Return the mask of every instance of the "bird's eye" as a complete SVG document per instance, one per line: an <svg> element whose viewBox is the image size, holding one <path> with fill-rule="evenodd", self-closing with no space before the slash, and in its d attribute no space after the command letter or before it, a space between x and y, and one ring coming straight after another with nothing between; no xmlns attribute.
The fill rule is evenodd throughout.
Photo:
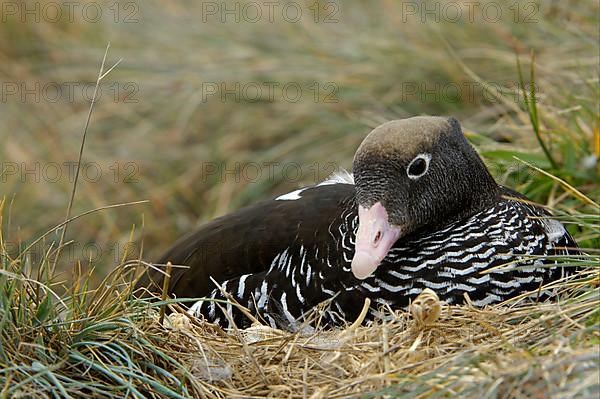
<svg viewBox="0 0 600 399"><path fill-rule="evenodd" d="M431 154L419 154L411 161L407 168L407 174L409 178L415 180L421 177L427 173L429 167L429 163L431 159Z"/></svg>

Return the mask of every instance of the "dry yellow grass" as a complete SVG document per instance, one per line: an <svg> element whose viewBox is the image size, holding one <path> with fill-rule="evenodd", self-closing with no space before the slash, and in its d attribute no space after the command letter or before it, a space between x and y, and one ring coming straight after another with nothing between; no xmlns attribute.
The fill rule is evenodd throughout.
<svg viewBox="0 0 600 399"><path fill-rule="evenodd" d="M582 297L556 301L536 304L517 299L503 304L480 309L469 306L451 306L440 304L428 293L425 307L440 307L439 319L432 318L425 325L419 318L420 310L388 312L389 320L369 326L352 325L344 329L314 331L309 328L293 333L256 325L246 330L231 330L226 332L215 326L177 313L171 314L160 327L157 316L145 321L152 332L163 337L167 350L182 362L192 373L190 382L199 397L303 398L380 397L429 397L433 396L452 397L576 397L598 392L598 342L600 335L597 329L585 325L585 317L600 305L600 299L596 288L577 293ZM580 282L567 290L573 295L580 287L598 286L598 273L587 271L584 283Z"/></svg>

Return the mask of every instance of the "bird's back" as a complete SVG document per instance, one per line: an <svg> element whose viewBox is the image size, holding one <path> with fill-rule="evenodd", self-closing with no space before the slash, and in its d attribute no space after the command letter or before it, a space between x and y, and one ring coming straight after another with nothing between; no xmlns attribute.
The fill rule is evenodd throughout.
<svg viewBox="0 0 600 399"><path fill-rule="evenodd" d="M215 288L209 277L221 282L250 273L258 273L267 270L276 256L287 248L294 245L312 247L323 245L329 236L327 232L330 225L335 223L341 213L354 198L354 186L350 184L327 184L303 189L271 199L262 201L206 223L177 241L158 259L155 266L164 271L164 266L168 261L174 266L169 288L169 294L182 298L204 297ZM164 273L150 269L139 280L137 286L147 288L158 293L162 288Z"/></svg>

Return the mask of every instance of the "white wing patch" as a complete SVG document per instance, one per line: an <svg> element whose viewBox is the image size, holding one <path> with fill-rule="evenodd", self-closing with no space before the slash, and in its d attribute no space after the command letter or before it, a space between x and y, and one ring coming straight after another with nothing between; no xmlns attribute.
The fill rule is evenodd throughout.
<svg viewBox="0 0 600 399"><path fill-rule="evenodd" d="M307 188L302 188L283 195L277 197L276 200L296 200L301 198L300 194Z"/></svg>
<svg viewBox="0 0 600 399"><path fill-rule="evenodd" d="M311 186L302 188L280 196L276 197L275 200L297 200L301 198L301 193L305 190L314 187L336 184L354 184L354 178L352 174L343 169L330 175L327 179L320 183L315 186Z"/></svg>
<svg viewBox="0 0 600 399"><path fill-rule="evenodd" d="M340 170L332 174L325 180L317 185L318 186L328 185L335 184L350 184L355 185L353 174L343 169Z"/></svg>

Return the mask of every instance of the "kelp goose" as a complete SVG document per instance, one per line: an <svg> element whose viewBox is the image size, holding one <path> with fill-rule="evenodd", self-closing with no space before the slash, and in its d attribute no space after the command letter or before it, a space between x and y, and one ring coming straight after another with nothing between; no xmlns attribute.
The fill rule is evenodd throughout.
<svg viewBox="0 0 600 399"><path fill-rule="evenodd" d="M561 277L564 269L540 256L567 254L576 244L562 225L549 217L544 209L527 202L525 197L496 183L475 151L466 140L456 118L414 117L388 122L374 129L359 146L353 161L353 175L339 174L324 182L255 204L209 222L175 243L157 263L189 266L173 269L169 293L180 298L210 298L194 303L190 310L194 315L227 327L233 321L239 327L249 326L249 319L230 303L211 301L225 298L209 278L213 277L232 298L272 326L294 328L312 308L323 301L330 300L327 310L322 313L322 323L333 325L355 320L367 296L373 301L368 318L378 316L378 306L404 307L425 288L433 289L448 304L463 302L466 293L476 307L499 302ZM150 270L137 284L158 292L162 286L163 273Z"/></svg>

